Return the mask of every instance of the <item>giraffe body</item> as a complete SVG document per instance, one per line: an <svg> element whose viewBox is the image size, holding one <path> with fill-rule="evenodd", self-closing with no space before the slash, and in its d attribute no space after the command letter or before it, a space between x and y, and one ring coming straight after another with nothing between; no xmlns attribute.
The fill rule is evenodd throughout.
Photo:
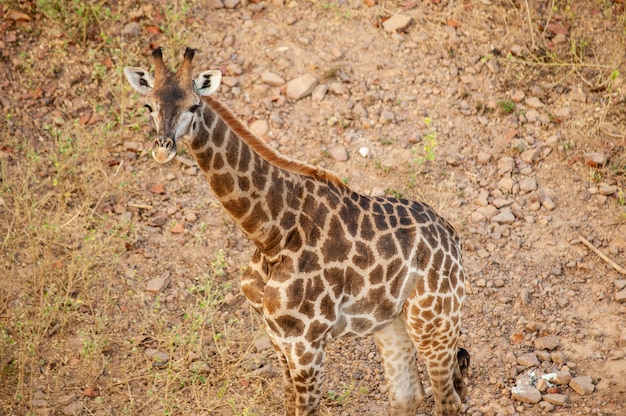
<svg viewBox="0 0 626 416"><path fill-rule="evenodd" d="M425 393L417 369L416 352L424 359L431 380L437 415L458 415L466 391L457 357L461 315L465 287L459 238L453 228L426 204L402 199L364 196L353 191L330 172L288 159L278 154L254 136L219 102L208 96L216 90L222 75L217 71L206 71L191 80L192 49L186 49L184 63L176 74L170 73L164 66L160 49L155 49L155 78L141 68L124 68L132 87L147 96L147 104L157 125L157 137L153 149L153 157L162 164L175 156L177 141L184 140L225 210L256 246L250 265L242 277L242 290L252 306L262 317L283 369L286 415L318 415L322 384L325 345L334 337L374 335L380 352L389 392L390 415L414 415Z"/></svg>

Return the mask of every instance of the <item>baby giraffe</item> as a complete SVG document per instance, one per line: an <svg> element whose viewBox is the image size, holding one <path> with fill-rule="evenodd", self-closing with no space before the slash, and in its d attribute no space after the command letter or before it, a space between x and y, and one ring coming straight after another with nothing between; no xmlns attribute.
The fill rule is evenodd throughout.
<svg viewBox="0 0 626 416"><path fill-rule="evenodd" d="M283 369L286 416L318 415L324 374L325 347L330 340L338 337L374 335L381 357L388 390L391 415L414 415L425 394L418 372L416 352L424 359L431 382L437 415L458 416L466 391L461 372L469 365L469 354L458 346L465 287L460 240L453 227L424 203L403 199L362 195L352 190L335 175L323 169L284 157L256 137L222 104L210 96L218 89L221 79L220 70L207 70L192 78L193 49L186 48L183 62L177 72L171 73L164 64L161 48L152 52L155 69L154 77L143 68L125 67L124 72L132 87L147 98L145 106L155 121L157 134L152 150L153 158L161 164L175 157L179 142L185 143L226 212L256 247L250 263L242 278L242 290L252 306L261 316Z"/></svg>

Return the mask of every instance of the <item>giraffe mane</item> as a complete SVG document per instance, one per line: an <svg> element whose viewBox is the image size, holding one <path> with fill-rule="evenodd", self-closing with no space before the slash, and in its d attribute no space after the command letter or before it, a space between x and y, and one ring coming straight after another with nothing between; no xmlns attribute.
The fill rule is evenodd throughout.
<svg viewBox="0 0 626 416"><path fill-rule="evenodd" d="M270 163L275 166L293 173L333 183L342 187L348 186L335 174L323 168L310 165L306 163L291 159L280 154L265 143L255 135L239 121L232 111L215 99L209 96L202 97L205 102L226 124L231 129L258 155Z"/></svg>

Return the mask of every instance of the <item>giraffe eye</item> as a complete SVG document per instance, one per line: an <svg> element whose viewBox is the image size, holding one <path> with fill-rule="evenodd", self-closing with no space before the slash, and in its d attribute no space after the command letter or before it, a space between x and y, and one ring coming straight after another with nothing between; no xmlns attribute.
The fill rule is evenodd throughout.
<svg viewBox="0 0 626 416"><path fill-rule="evenodd" d="M148 109L149 112L153 112L153 110L151 106L147 104L146 104L143 106L147 109Z"/></svg>
<svg viewBox="0 0 626 416"><path fill-rule="evenodd" d="M196 105L192 105L189 109L189 112L194 113L197 111L200 105L198 104L194 104Z"/></svg>

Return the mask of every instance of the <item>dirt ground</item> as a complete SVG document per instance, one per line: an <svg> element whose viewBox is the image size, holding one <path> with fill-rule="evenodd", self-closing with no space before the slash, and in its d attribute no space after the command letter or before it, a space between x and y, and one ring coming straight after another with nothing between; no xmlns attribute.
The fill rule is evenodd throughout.
<svg viewBox="0 0 626 416"><path fill-rule="evenodd" d="M159 166L148 154L155 131L141 100L122 78L124 65L151 67L150 48L161 45L170 68L180 63L186 45L199 49L194 70L221 69L225 76L216 97L280 153L333 171L360 193L425 200L454 225L463 239L468 295L463 319L462 344L472 355L464 415L626 415L626 277L593 249L626 268L626 16L623 0L555 1L482 0L378 1L199 0L195 1L0 1L0 6L0 361L0 415L276 415L284 412L279 365L262 327L238 287L253 247L228 219L189 154L183 148L174 162ZM369 338L336 340L328 350L322 415L387 414L386 389L374 341ZM306 74L314 76L318 88L303 97L289 98L287 84ZM518 397L512 388L530 381L543 395ZM418 414L433 414L432 398L425 399ZM556 383L541 381L542 374L557 373Z"/></svg>

